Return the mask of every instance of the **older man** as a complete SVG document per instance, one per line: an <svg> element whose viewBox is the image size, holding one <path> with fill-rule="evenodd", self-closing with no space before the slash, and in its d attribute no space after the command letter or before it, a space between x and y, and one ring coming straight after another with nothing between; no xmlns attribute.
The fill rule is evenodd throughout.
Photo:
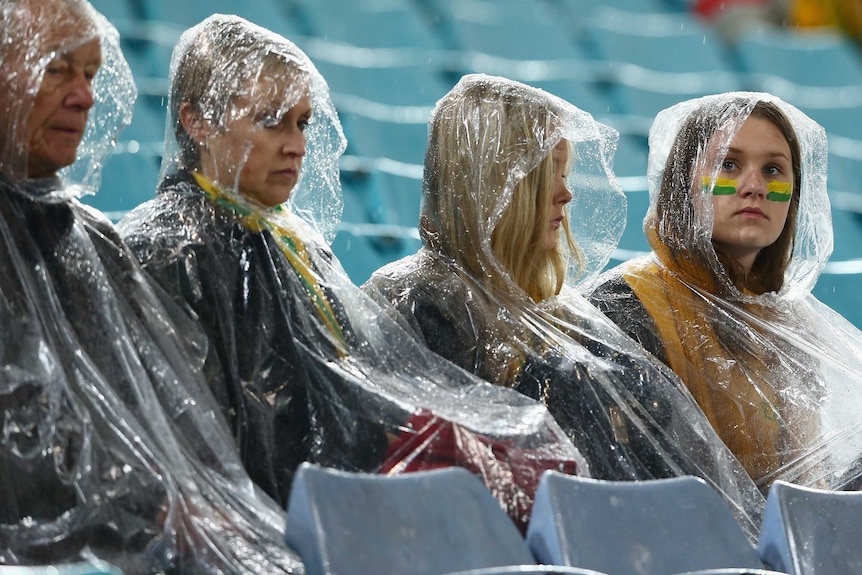
<svg viewBox="0 0 862 575"><path fill-rule="evenodd" d="M96 557L114 562L129 573L168 572L256 572L264 562L270 572L288 572L300 563L282 544L280 509L256 491L242 469L233 441L198 370L204 350L196 330L166 319L171 315L105 217L79 203L75 197L97 188L100 168L120 130L129 121L136 91L114 29L84 0L0 0L0 281L0 500L0 564L50 563Z"/></svg>

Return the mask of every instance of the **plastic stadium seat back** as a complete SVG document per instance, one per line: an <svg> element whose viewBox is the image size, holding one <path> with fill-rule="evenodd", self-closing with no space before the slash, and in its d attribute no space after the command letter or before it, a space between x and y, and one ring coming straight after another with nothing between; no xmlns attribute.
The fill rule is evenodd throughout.
<svg viewBox="0 0 862 575"><path fill-rule="evenodd" d="M418 239L405 239L403 234L394 234L387 230L378 230L374 225L344 223L339 228L336 236L332 243L331 248L353 283L360 285L366 281L374 271L391 262L419 250L420 243Z"/></svg>
<svg viewBox="0 0 862 575"><path fill-rule="evenodd" d="M853 42L836 30L817 32L798 32L783 28L755 27L745 32L738 41L737 54L747 73L764 76L763 85L759 88L772 92L781 91L768 79L776 76L792 83L804 86L832 87L858 85L862 82L862 61Z"/></svg>
<svg viewBox="0 0 862 575"><path fill-rule="evenodd" d="M859 304L859 287L862 283L862 272L859 268L858 260L852 260L848 262L830 262L820 277L812 292L819 301L831 308L858 328L862 326L862 308ZM842 264L852 267L853 271L838 273L832 273L832 266L841 266ZM860 222L857 227L862 227L862 218Z"/></svg>
<svg viewBox="0 0 862 575"><path fill-rule="evenodd" d="M527 536L531 549L540 563L582 567L619 575L651 575L683 573L700 570L735 568L742 571L764 568L753 546L719 495L701 479L689 476L637 482L619 482L570 477L554 472L546 472L538 488Z"/></svg>
<svg viewBox="0 0 862 575"><path fill-rule="evenodd" d="M441 42L436 36L430 23L424 19L422 15L412 2L394 2L377 4L360 2L332 0L314 0L303 3L303 9L308 19L311 33L318 38L351 45L363 48L376 49L386 48L393 49L406 48L428 50L437 50L443 47Z"/></svg>
<svg viewBox="0 0 862 575"><path fill-rule="evenodd" d="M669 9L671 4L663 0L603 0L601 3L594 0L560 0L562 6L576 14L589 15L595 10L607 6L626 11L642 13L653 13L680 12L680 9Z"/></svg>
<svg viewBox="0 0 862 575"><path fill-rule="evenodd" d="M537 3L529 10L524 10L521 5L516 6L494 3L451 1L443 5L448 5L450 9L444 10L455 47L461 50L480 53L515 60L557 60L582 58L583 54L568 28L562 24L558 16L552 10L545 10L543 4Z"/></svg>
<svg viewBox="0 0 862 575"><path fill-rule="evenodd" d="M609 575L604 573L588 569L578 568L563 566L541 565L531 565L529 566L517 566L497 568L479 569L445 574L448 575L522 575L526 574L537 575Z"/></svg>
<svg viewBox="0 0 862 575"><path fill-rule="evenodd" d="M759 537L758 552L763 560L774 568L785 571L791 575L857 575L862 572L862 546L860 540L862 517L862 492L827 491L798 486L777 480L770 488Z"/></svg>
<svg viewBox="0 0 862 575"><path fill-rule="evenodd" d="M427 122L431 108L451 87L426 63L390 63L378 66L373 65L363 66L337 62L332 58L318 57L315 61L316 66L327 82L337 103L338 95L349 95L376 103L391 106L427 106L423 119Z"/></svg>
<svg viewBox="0 0 862 575"><path fill-rule="evenodd" d="M709 29L705 27L692 16L685 14L645 14L604 7L594 12L593 25L590 30L598 54L607 61L612 71L621 64L633 64L647 71L644 81L665 82L666 78L657 76L655 72L676 74L681 73L703 75L706 80L713 79L712 84L714 88L717 80L713 78L716 71L733 72L733 68L728 61L723 42Z"/></svg>
<svg viewBox="0 0 862 575"><path fill-rule="evenodd" d="M422 178L416 178L413 174L385 172L380 172L380 177L385 195L385 201L391 210L393 215L392 223L415 230L418 238L418 229L420 212L422 200Z"/></svg>
<svg viewBox="0 0 862 575"><path fill-rule="evenodd" d="M282 6L286 3L281 3L276 0L257 0L251 1L229 0L208 0L204 2L199 2L168 0L147 0L144 4L146 13L151 20L173 23L183 28L193 26L214 13L235 14L289 37L295 30L287 13Z"/></svg>
<svg viewBox="0 0 862 575"><path fill-rule="evenodd" d="M428 122L415 121L411 118L405 118L405 122L395 117L385 118L378 118L362 113L351 113L338 109L344 121L345 134L353 147L353 153L364 158L383 158L417 166L421 166L424 162L425 150L428 138Z"/></svg>
<svg viewBox="0 0 862 575"><path fill-rule="evenodd" d="M137 15L131 0L89 0L94 8L102 14L118 28L133 22Z"/></svg>
<svg viewBox="0 0 862 575"><path fill-rule="evenodd" d="M649 206L649 196L647 191L630 190L626 192L628 217L629 221L619 242L617 255L622 259L628 259L649 253L652 249L643 231L642 222ZM610 265L616 265L616 261L612 260Z"/></svg>
<svg viewBox="0 0 862 575"><path fill-rule="evenodd" d="M855 104L842 105L841 95L844 89L829 90L834 97L824 98L818 102L822 106L800 106L802 110L825 129L830 139L830 146L832 137L837 136L857 141L859 147L862 147L862 108L862 85L847 86L848 91L853 90L858 96Z"/></svg>
<svg viewBox="0 0 862 575"><path fill-rule="evenodd" d="M515 526L480 480L462 468L449 468L390 476L343 472L305 463L299 468L292 488L287 515L286 541L301 557L308 575L378 575L386 573L409 573L413 575L434 575L482 568L536 563L527 545Z"/></svg>
<svg viewBox="0 0 862 575"><path fill-rule="evenodd" d="M614 112L614 107L612 101L612 94L608 93L606 88L590 81L582 81L575 77L561 77L552 79L543 80L527 81L529 85L542 89L571 103L594 116L597 120L602 121L603 117Z"/></svg>
<svg viewBox="0 0 862 575"><path fill-rule="evenodd" d="M136 153L122 152L113 154L107 158L103 168L101 182L98 192L92 196L83 196L82 202L103 211L112 221L117 221L128 211L140 204L153 198L158 181L160 166L160 156L142 150Z"/></svg>
<svg viewBox="0 0 862 575"><path fill-rule="evenodd" d="M672 74L662 77L661 82L642 82L629 75L621 75L618 82L614 86L623 112L643 117L651 122L659 112L680 102L704 96L715 93L715 83L710 81L711 75L704 72L702 79L693 81L688 74L683 75ZM744 87L738 77L734 74L724 73L721 80L723 90L728 91L740 90Z"/></svg>

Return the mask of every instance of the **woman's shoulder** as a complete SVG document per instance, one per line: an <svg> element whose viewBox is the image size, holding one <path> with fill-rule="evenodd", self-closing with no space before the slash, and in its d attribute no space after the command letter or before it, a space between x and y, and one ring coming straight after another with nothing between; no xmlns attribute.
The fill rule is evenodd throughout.
<svg viewBox="0 0 862 575"><path fill-rule="evenodd" d="M194 185L183 181L173 182L169 180L160 186L154 198L143 203L126 213L117 225L117 229L126 244L143 264L171 260L191 251L197 251L202 248L209 250L219 243L212 239L219 235L216 223L217 219L212 205Z"/></svg>
<svg viewBox="0 0 862 575"><path fill-rule="evenodd" d="M172 251L201 242L214 222L214 209L192 181L167 179L159 188L154 198L141 204L127 213L117 225L118 232L133 251L152 250L159 247Z"/></svg>
<svg viewBox="0 0 862 575"><path fill-rule="evenodd" d="M454 273L436 256L423 248L416 253L387 264L375 271L362 287L363 291L373 296L381 295L392 304L401 304L421 302L428 304L439 303L441 306L443 301L464 292L466 288L458 275Z"/></svg>
<svg viewBox="0 0 862 575"><path fill-rule="evenodd" d="M604 272L581 289L582 294L595 305L601 308L602 304L609 305L620 304L632 300L638 300L629 280L634 277L642 277L655 274L656 263L652 255L629 260Z"/></svg>
<svg viewBox="0 0 862 575"><path fill-rule="evenodd" d="M606 272L584 293L585 297L601 312L628 335L665 363L665 355L664 348L658 337L657 325L646 307L627 280L635 269L643 271L645 266L649 266L649 261L636 261L628 265L624 264Z"/></svg>

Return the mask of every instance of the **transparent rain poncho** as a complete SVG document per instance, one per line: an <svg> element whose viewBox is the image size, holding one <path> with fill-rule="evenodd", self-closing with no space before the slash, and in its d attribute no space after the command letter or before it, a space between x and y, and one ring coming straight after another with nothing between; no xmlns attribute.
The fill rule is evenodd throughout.
<svg viewBox="0 0 862 575"><path fill-rule="evenodd" d="M586 281L604 267L620 236L625 222L625 198L611 168L618 134L575 107L543 91L499 77L467 75L437 104L431 116L420 223L423 246L419 252L377 270L362 289L396 308L432 350L487 380L542 401L584 456L594 477L615 480L636 480L692 474L704 477L723 494L751 536L755 533L763 497L719 439L681 382L665 367L627 337L574 289L577 281ZM565 208L554 192L557 178L564 178L572 199Z"/></svg>
<svg viewBox="0 0 862 575"><path fill-rule="evenodd" d="M195 315L212 342L207 364L211 386L229 419L246 466L255 482L283 504L287 502L295 468L304 461L345 469L391 474L458 464L478 474L523 528L540 473L547 468L583 472L582 458L540 403L488 384L432 354L410 335L410 330L353 285L324 239L334 230L342 209L338 162L346 143L326 84L306 55L287 39L234 16L214 15L185 33L174 52L171 70L170 122L162 178L155 199L131 211L120 224L121 232L148 272L185 308ZM266 178L287 185L259 185L261 173ZM304 130L304 146L296 147L298 130ZM301 160L298 182L291 183ZM276 199L266 191L282 190Z"/></svg>
<svg viewBox="0 0 862 575"><path fill-rule="evenodd" d="M824 130L797 109L766 93L728 93L684 102L659 113L651 129L649 164L650 208L643 222L653 253L625 263L601 276L590 298L602 310L679 374L718 432L763 491L776 479L823 488L852 488L860 475L859 457L862 452L862 422L859 418L859 391L862 387L862 333L810 293L831 252L833 241L826 177L827 142ZM780 130L776 121L786 120L785 130L776 132L791 151L793 172L778 183L773 164L758 165L764 196L759 206L786 200L788 217L777 240L765 241L747 275L713 243L715 212L712 199L724 194L745 199L749 184L732 178L753 152L734 140L749 118Z"/></svg>
<svg viewBox="0 0 862 575"><path fill-rule="evenodd" d="M3 131L0 141L0 404L0 565L50 564L102 558L129 573L301 573L301 562L283 543L283 509L252 484L242 465L228 427L202 375L206 338L151 282L104 215L79 203L77 197L97 189L101 166L121 129L129 122L136 91L128 65L120 51L117 31L84 0L0 0L0 48L3 64L0 80Z"/></svg>

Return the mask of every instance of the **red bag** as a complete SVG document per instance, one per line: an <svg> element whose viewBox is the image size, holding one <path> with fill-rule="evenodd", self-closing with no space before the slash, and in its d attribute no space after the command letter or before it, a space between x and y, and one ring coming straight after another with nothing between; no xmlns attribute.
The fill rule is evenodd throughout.
<svg viewBox="0 0 862 575"><path fill-rule="evenodd" d="M480 477L486 486L522 532L526 532L537 486L542 474L549 469L569 474L579 474L578 462L570 459L560 459L551 453L543 452L541 446L533 450L514 446L511 440L503 440L476 433L426 410L420 410L409 419L402 434L391 444L379 473L390 475L456 466L464 468Z"/></svg>

